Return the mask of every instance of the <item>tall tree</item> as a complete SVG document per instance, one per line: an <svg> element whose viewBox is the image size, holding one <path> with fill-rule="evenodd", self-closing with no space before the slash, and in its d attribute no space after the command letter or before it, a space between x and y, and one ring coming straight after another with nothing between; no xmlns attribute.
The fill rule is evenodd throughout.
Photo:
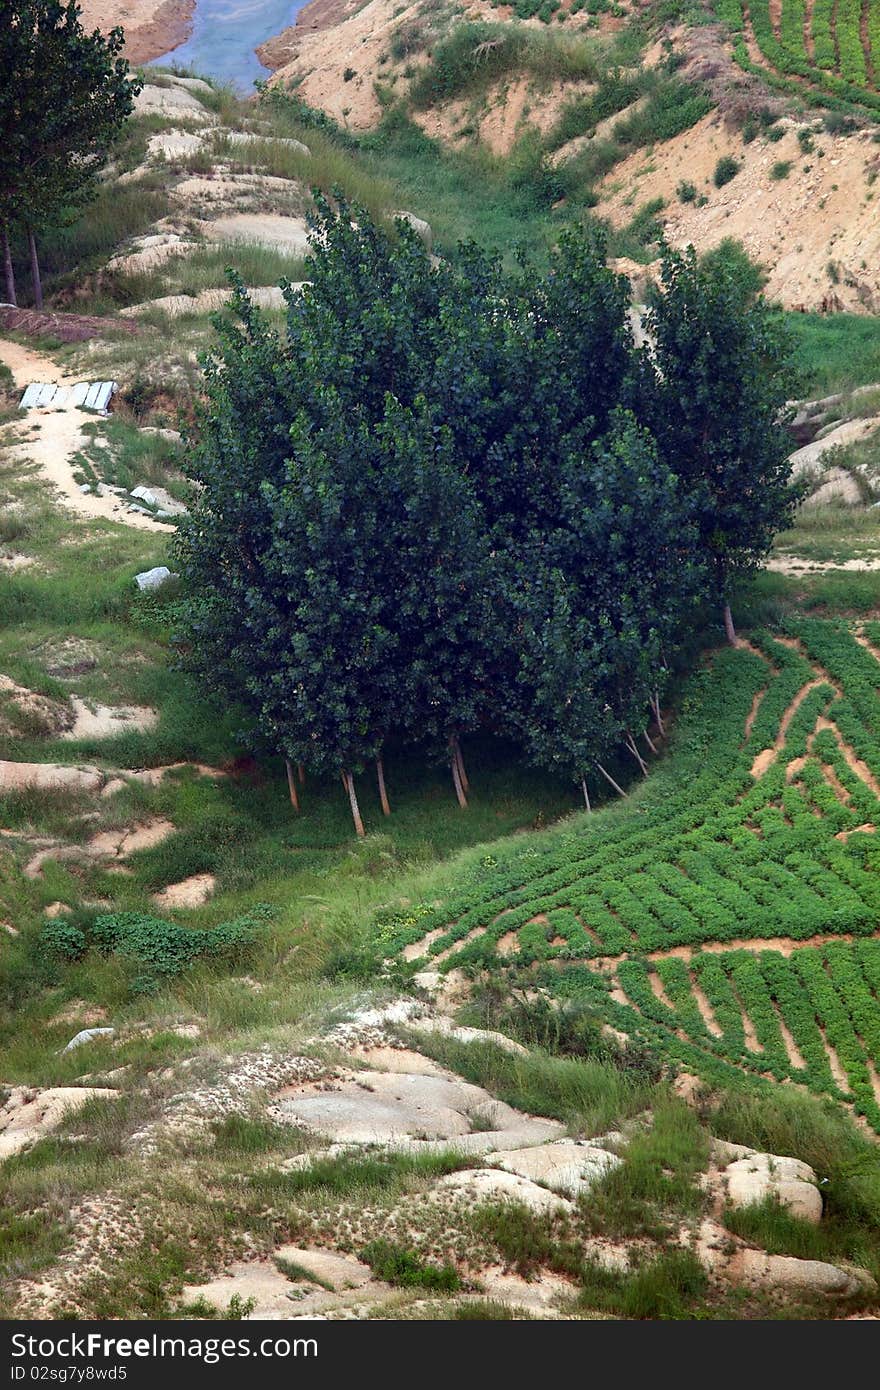
<svg viewBox="0 0 880 1390"><path fill-rule="evenodd" d="M35 236L44 226L69 220L94 193L97 176L106 161L109 146L130 113L142 80L130 75L128 62L120 56L125 37L119 27L104 35L97 30L88 35L82 27L78 0L6 0L0 12L0 61L5 78L0 89L0 225L6 245L16 224L27 236L36 301L43 303ZM7 270L7 292L15 293Z"/></svg>
<svg viewBox="0 0 880 1390"><path fill-rule="evenodd" d="M708 566L708 585L722 611L726 635L732 643L736 638L730 603L735 580L757 569L767 556L775 534L790 522L798 495L790 482L790 440L785 427L785 404L791 384L786 364L789 351L786 335L763 300L743 291L741 280L722 259L701 264L692 248L683 253L664 252L661 291L647 317L649 344L642 352L642 416L655 435L662 459L677 476L691 502L697 526L699 551Z"/></svg>

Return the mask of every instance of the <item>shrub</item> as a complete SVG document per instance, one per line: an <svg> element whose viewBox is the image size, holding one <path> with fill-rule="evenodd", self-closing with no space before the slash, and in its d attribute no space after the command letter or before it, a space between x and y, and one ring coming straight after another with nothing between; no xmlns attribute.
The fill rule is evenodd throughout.
<svg viewBox="0 0 880 1390"><path fill-rule="evenodd" d="M54 957L66 960L74 960L80 958L87 950L87 942L83 931L76 925L61 917L47 922L42 929L41 942L45 952Z"/></svg>
<svg viewBox="0 0 880 1390"><path fill-rule="evenodd" d="M123 912L96 916L84 929L58 918L45 924L39 937L42 947L54 956L69 960L80 958L90 947L106 955L115 955L130 963L139 971L132 986L138 993L153 989L160 981L178 976L198 961L241 963L256 943L259 924L266 917L266 909L257 907L248 915L204 929L189 928L139 912Z"/></svg>
<svg viewBox="0 0 880 1390"><path fill-rule="evenodd" d="M792 167L792 161L777 161L772 167L770 171L770 177L775 181L780 181L786 179L790 174Z"/></svg>
<svg viewBox="0 0 880 1390"><path fill-rule="evenodd" d="M721 188L735 177L739 171L741 166L737 160L731 156L722 156L717 163L713 175L713 180L716 187Z"/></svg>
<svg viewBox="0 0 880 1390"><path fill-rule="evenodd" d="M461 1280L454 1266L450 1264L437 1265L425 1260L415 1252L395 1243L382 1239L378 1239L368 1244L361 1252L361 1258L370 1266L377 1278L399 1287L424 1289L439 1292L454 1292L461 1288Z"/></svg>
<svg viewBox="0 0 880 1390"><path fill-rule="evenodd" d="M697 189L694 183L683 179L678 185L676 189L676 194L680 202L685 203L695 203L698 195Z"/></svg>

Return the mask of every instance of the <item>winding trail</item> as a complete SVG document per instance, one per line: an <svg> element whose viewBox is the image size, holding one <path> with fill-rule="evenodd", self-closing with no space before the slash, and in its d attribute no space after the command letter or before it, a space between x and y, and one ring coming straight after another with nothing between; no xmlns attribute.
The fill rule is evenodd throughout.
<svg viewBox="0 0 880 1390"><path fill-rule="evenodd" d="M12 428L14 441L4 446L4 452L13 458L36 465L40 475L66 507L86 520L110 520L128 526L167 534L167 526L144 513L130 511L114 492L83 493L74 478L72 460L89 442L81 427L95 419L94 414L73 406L58 408L32 408ZM68 372L63 372L51 358L17 342L0 337L0 361L10 368L17 388L22 391L32 382L72 384L79 379Z"/></svg>

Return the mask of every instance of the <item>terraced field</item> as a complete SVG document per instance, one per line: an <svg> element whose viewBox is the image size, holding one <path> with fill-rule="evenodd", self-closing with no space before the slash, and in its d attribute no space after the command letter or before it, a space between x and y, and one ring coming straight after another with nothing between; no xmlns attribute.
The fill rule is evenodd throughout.
<svg viewBox="0 0 880 1390"><path fill-rule="evenodd" d="M839 621L798 619L784 636L757 633L751 642L715 653L691 683L674 738L674 751L624 803L593 817L580 817L528 847L488 854L455 899L386 916L382 937L408 960L444 970L470 962L495 970L523 971L559 998L586 994L609 1024L658 1047L676 1063L708 1079L729 1081L739 1075L793 1082L848 1103L880 1133L880 837L880 622L852 628Z"/></svg>
<svg viewBox="0 0 880 1390"><path fill-rule="evenodd" d="M718 0L717 13L734 34L734 55L742 67L774 76L776 85L880 109L880 0Z"/></svg>

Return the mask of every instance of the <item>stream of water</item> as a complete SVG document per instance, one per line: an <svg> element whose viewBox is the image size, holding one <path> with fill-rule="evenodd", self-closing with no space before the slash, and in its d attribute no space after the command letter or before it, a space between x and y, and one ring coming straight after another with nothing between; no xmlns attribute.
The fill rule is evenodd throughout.
<svg viewBox="0 0 880 1390"><path fill-rule="evenodd" d="M255 80L267 77L269 73L256 57L255 48L290 25L307 0L197 0L191 35L184 43L156 60L157 64L186 66L222 82L229 82L240 92L251 93Z"/></svg>

